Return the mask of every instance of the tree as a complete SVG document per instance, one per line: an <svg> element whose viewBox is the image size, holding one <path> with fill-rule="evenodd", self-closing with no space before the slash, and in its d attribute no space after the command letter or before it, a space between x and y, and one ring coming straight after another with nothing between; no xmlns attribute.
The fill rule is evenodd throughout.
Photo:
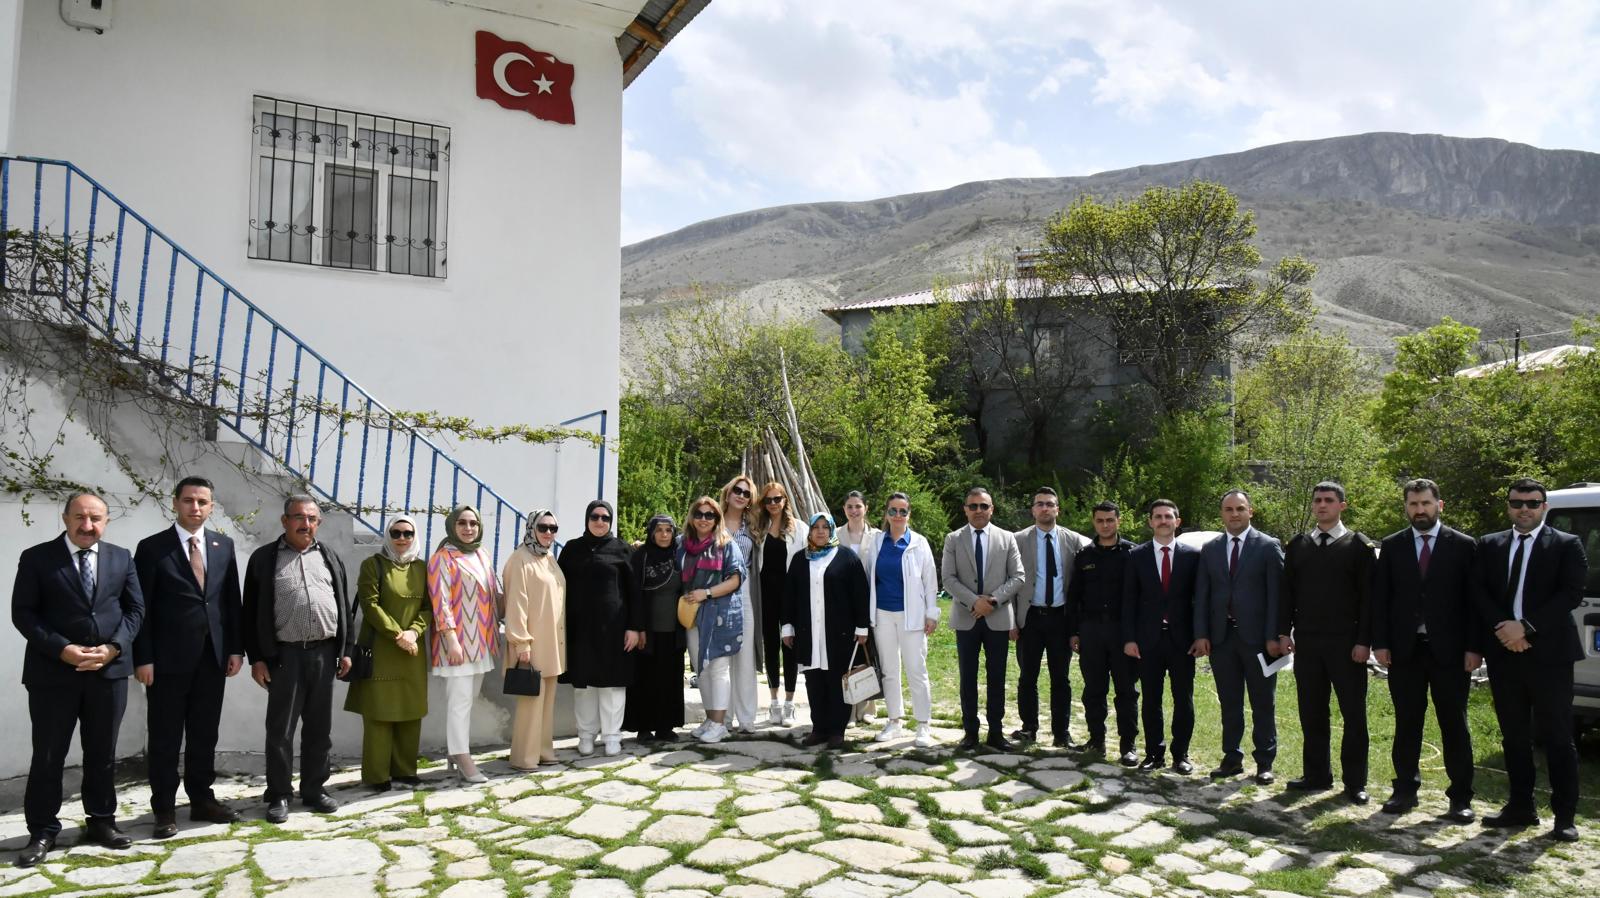
<svg viewBox="0 0 1600 898"><path fill-rule="evenodd" d="M1052 295L1077 297L1078 307L1103 319L1109 327L1088 332L1140 372L1161 414L1204 407L1212 398L1209 388L1217 372L1236 357L1248 358L1310 322L1314 309L1309 285L1316 268L1299 257L1284 258L1263 275L1257 272L1262 256L1251 242L1257 233L1253 212L1239 210L1235 195L1217 183L1197 182L1178 188L1151 188L1135 199L1106 203L1086 195L1045 225L1045 248L1038 269Z"/></svg>

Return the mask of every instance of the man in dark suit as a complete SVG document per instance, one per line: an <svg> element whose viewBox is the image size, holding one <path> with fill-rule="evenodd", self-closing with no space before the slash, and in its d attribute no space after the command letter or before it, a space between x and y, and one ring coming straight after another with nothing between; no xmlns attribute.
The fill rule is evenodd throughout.
<svg viewBox="0 0 1600 898"><path fill-rule="evenodd" d="M1237 489L1225 493L1220 506L1225 532L1201 549L1202 563L1196 586L1195 633L1201 655L1210 654L1222 718L1223 763L1210 774L1217 779L1243 774L1244 701L1248 690L1252 721L1253 758L1257 766L1256 781L1265 786L1276 780L1272 770L1277 750L1275 711L1276 676L1264 674L1259 657L1274 658L1281 654L1277 638L1283 558L1281 543L1251 526L1253 507L1245 491Z"/></svg>
<svg viewBox="0 0 1600 898"><path fill-rule="evenodd" d="M214 757L226 681L240 671L243 658L239 640L240 584L232 539L204 527L213 508L213 484L201 477L188 477L176 484L173 506L177 524L141 541L134 555L146 608L145 619L134 645L134 677L147 688L148 759L155 838L164 839L177 834L175 799L179 781L179 751L186 743L183 780L193 820L220 823L235 823L238 815L216 800L212 787L215 778Z"/></svg>
<svg viewBox="0 0 1600 898"><path fill-rule="evenodd" d="M330 772L333 679L349 672L354 638L345 567L340 557L315 539L321 519L319 504L307 495L292 495L284 502L283 536L251 553L243 580L242 641L251 662L251 678L269 694L266 715L267 821L285 823L291 798L295 731L301 729L301 803L319 813L333 813L341 804L323 789Z"/></svg>
<svg viewBox="0 0 1600 898"><path fill-rule="evenodd" d="M1076 555L1088 542L1086 537L1057 525L1059 502L1054 488L1042 487L1032 496L1032 513L1036 524L1016 533L1016 540L1023 564L1026 581L1015 602L1017 652L1019 667L1018 703L1021 726L1011 738L1029 743L1036 739L1039 725L1038 680L1042 662L1047 662L1049 674L1051 729L1055 747L1074 748L1069 731L1072 699L1070 677L1072 627L1066 600Z"/></svg>
<svg viewBox="0 0 1600 898"><path fill-rule="evenodd" d="M101 541L108 518L108 505L95 494L76 493L66 501L64 535L23 551L13 591L13 623L26 640L22 680L27 692L32 734L32 756L23 803L30 840L16 860L17 867L37 866L52 848L61 829L62 768L76 728L80 727L83 755L82 802L88 818L84 839L112 849L128 848L132 840L116 827L115 745L126 702L130 649L143 617L143 602L131 554L126 549Z"/></svg>
<svg viewBox="0 0 1600 898"><path fill-rule="evenodd" d="M1481 663L1486 627L1479 626L1472 596L1477 543L1469 536L1441 524L1439 515L1445 509L1436 482L1420 478L1404 484L1405 508L1411 526L1382 539L1372 585L1372 647L1379 663L1389 670L1388 683L1395 710L1395 733L1392 746L1395 791L1382 812L1399 815L1418 806L1419 766L1425 718L1431 693L1443 745L1443 757L1449 782L1447 819L1461 824L1473 821L1473 754L1466 714L1471 672Z"/></svg>
<svg viewBox="0 0 1600 898"><path fill-rule="evenodd" d="M950 625L956 634L960 699L965 735L958 748L971 751L978 746L979 720L977 706L979 655L983 655L986 686L987 745L999 751L1008 751L1013 747L1003 732L1005 681L1010 639L1016 628L1014 602L1026 581L1014 535L992 524L993 500L987 488L973 487L966 496L965 511L969 524L945 537L941 570L942 585L952 598Z"/></svg>
<svg viewBox="0 0 1600 898"><path fill-rule="evenodd" d="M1101 501L1091 510L1095 540L1076 554L1067 594L1068 618L1073 628L1071 648L1077 652L1084 683L1082 700L1089 739L1085 753L1102 757L1106 749L1107 696L1114 684L1120 763L1131 768L1140 760L1135 751L1139 726L1137 673L1135 660L1125 654L1121 628L1123 580L1129 555L1135 547L1132 542L1119 536L1121 510L1115 502Z"/></svg>
<svg viewBox="0 0 1600 898"><path fill-rule="evenodd" d="M1475 597L1481 623L1493 629L1493 639L1486 639L1488 670L1510 786L1508 804L1498 813L1484 817L1484 826L1507 828L1538 825L1534 801L1533 735L1536 727L1543 741L1551 786L1551 805L1555 820L1550 837L1571 843L1579 840L1575 819L1579 795L1578 760L1572 732L1573 664L1585 655L1571 612L1581 604L1589 568L1582 543L1576 536L1546 526L1547 490L1538 480L1520 479L1510 486L1506 499L1513 528L1484 536L1479 542Z"/></svg>
<svg viewBox="0 0 1600 898"><path fill-rule="evenodd" d="M1138 769L1155 771L1165 765L1166 750L1161 699L1166 683L1170 679L1173 704L1171 755L1173 771L1187 776L1194 768L1187 755L1195 721L1193 698L1195 658L1200 648L1193 635L1193 601L1200 568L1200 551L1175 540L1180 520L1178 506L1169 499L1157 499L1150 505L1149 524L1154 538L1130 551L1124 568L1120 623L1125 655L1136 660L1143 696L1143 722L1145 733L1145 756Z"/></svg>
<svg viewBox="0 0 1600 898"><path fill-rule="evenodd" d="M1345 528L1341 518L1347 504L1344 487L1326 480L1312 487L1313 529L1292 538L1285 549L1279 647L1295 655L1294 677L1302 735L1303 757L1302 776L1286 784L1293 791L1318 791L1332 788L1330 695L1336 695L1342 719L1341 772L1345 796L1354 804L1366 804L1369 742L1366 709L1371 627L1369 592L1377 545L1362 534Z"/></svg>

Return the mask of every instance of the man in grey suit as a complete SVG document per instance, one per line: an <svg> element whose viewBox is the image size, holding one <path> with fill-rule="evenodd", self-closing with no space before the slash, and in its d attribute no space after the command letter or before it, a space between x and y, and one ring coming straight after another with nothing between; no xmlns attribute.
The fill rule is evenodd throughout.
<svg viewBox="0 0 1600 898"><path fill-rule="evenodd" d="M1029 742L1037 739L1039 720L1038 679L1042 661L1048 664L1050 692L1051 731L1056 748L1076 748L1069 735L1072 696L1070 682L1072 627L1067 606L1067 589L1078 552L1090 542L1086 537L1057 525L1059 502L1055 489L1041 486L1032 497L1032 512L1035 524L1015 534L1027 581L1015 601L1017 653L1020 672L1017 694L1021 727L1011 735L1013 740Z"/></svg>
<svg viewBox="0 0 1600 898"><path fill-rule="evenodd" d="M994 502L987 488L975 487L966 495L965 508L968 525L946 536L941 567L943 588L953 597L950 625L956 633L962 716L965 736L958 747L970 751L978 746L977 683L979 652L984 656L987 701L988 745L1003 752L1013 748L1003 735L1004 687L1009 644L1016 627L1013 600L1026 581L1017 543L1012 533L991 525Z"/></svg>
<svg viewBox="0 0 1600 898"><path fill-rule="evenodd" d="M1248 689L1252 719L1253 756L1257 766L1256 781L1264 786L1274 782L1273 766L1277 748L1275 717L1276 676L1265 676L1257 655L1263 652L1270 660L1282 653L1277 640L1280 585L1285 554L1278 540L1251 527L1253 508L1245 491L1236 489L1225 494L1220 507L1226 532L1202 547L1201 569L1196 583L1194 628L1199 655L1210 655L1222 717L1223 761L1210 775L1218 779L1243 773L1244 696Z"/></svg>

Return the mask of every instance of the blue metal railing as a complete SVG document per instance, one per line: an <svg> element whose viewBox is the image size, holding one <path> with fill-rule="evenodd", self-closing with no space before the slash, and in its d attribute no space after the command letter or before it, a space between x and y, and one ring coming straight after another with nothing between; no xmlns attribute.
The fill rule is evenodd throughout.
<svg viewBox="0 0 1600 898"><path fill-rule="evenodd" d="M390 515L408 511L424 523L426 545L450 507L466 499L482 513L484 538L497 562L520 542L525 514L203 264L71 162L0 155L0 257L7 239L29 240L36 254L28 290L57 297L65 308L120 351L139 357L174 393L209 411L216 421L273 459L316 495L350 512L365 529L382 535ZM563 422L562 427L600 416L598 495L604 495L606 411L599 411ZM106 203L116 210L116 228L105 232ZM138 276L136 294L126 284L136 265ZM87 219L87 232L73 232L73 222ZM20 178L28 185L14 197L13 180Z"/></svg>

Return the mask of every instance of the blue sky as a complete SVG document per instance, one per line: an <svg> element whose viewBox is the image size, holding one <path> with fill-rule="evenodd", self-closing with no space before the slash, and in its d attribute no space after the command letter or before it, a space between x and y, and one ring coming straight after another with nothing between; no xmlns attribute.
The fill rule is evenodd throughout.
<svg viewBox="0 0 1600 898"><path fill-rule="evenodd" d="M786 203L868 199L998 177L1074 175L1235 151L1277 142L1382 130L1502 137L1543 147L1600 151L1600 3L1593 0L1411 0L1277 3L1230 0L714 0L624 94L623 242L627 244L715 216Z"/></svg>

